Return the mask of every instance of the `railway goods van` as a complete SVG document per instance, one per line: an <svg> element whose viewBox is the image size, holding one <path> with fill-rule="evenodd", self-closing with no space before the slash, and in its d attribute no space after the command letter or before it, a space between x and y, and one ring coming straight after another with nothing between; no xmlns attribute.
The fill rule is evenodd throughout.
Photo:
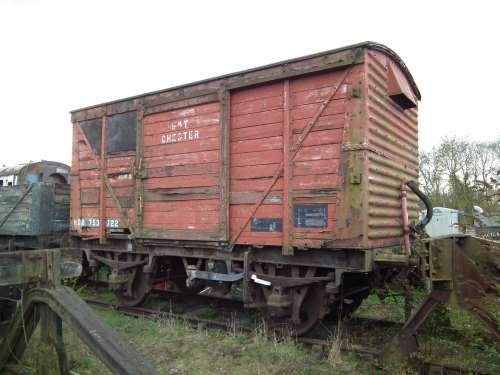
<svg viewBox="0 0 500 375"><path fill-rule="evenodd" d="M73 245L83 250L90 272L106 266L110 271L109 282L123 303L131 305L140 304L157 281L170 280L186 293L195 293L208 286L226 293L235 282L243 285L243 297L247 307L259 309L273 325L291 327L299 334L308 331L327 315L353 311L373 288L390 280L399 268L394 265L406 261L409 250L408 226L418 218L418 197L411 191L406 191L406 182L417 179L418 155L417 109L420 93L406 65L393 51L380 44L368 42L72 111L73 145L71 180L71 233Z"/></svg>

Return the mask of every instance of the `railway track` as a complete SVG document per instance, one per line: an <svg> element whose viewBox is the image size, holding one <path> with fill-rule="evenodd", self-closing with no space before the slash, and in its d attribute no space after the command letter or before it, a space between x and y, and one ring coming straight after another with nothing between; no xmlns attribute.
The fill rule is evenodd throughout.
<svg viewBox="0 0 500 375"><path fill-rule="evenodd" d="M178 299L184 299L189 298L193 303L200 300L209 301L219 306L223 305L227 308L233 310L231 319L228 315L214 319L210 319L182 313L142 307L132 307L91 299L84 299L88 304L102 309L114 311L129 317L151 319L186 321L193 329L217 329L230 332L236 332L247 335L254 335L257 326L243 323L234 317L239 312L243 311L243 306L241 302L225 298L201 295L187 296L177 292L163 291L159 293ZM430 362L418 363L421 373L435 373L455 375L460 374L490 375L491 373L477 368L473 369L460 366ZM295 341L303 345L310 350L325 357L331 349L335 339L323 332L323 335L295 337ZM361 326L370 330L400 326L401 323L361 316L357 316L344 323L346 330L351 330ZM375 359L374 366L383 369L383 367L377 365L380 351L360 345L340 343L339 350L343 352L352 352L358 355Z"/></svg>
<svg viewBox="0 0 500 375"><path fill-rule="evenodd" d="M160 319L173 319L185 321L192 325L193 328L213 328L227 330L230 328L230 323L222 320L208 319L181 314L174 313L170 311L165 311L139 307L131 307L90 299L84 299L90 305L114 311L124 315L137 318ZM237 328L240 332L250 333L252 329L242 326Z"/></svg>

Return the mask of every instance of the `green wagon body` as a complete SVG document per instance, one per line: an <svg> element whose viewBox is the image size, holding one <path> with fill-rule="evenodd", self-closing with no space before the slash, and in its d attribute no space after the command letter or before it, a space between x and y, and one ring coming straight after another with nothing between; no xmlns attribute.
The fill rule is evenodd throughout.
<svg viewBox="0 0 500 375"><path fill-rule="evenodd" d="M28 247L40 247L36 244L47 245L54 241L58 242L55 238L63 236L68 230L70 195L70 187L66 184L36 182L30 185L21 185L0 187L0 248L9 247L8 242L14 241Z"/></svg>

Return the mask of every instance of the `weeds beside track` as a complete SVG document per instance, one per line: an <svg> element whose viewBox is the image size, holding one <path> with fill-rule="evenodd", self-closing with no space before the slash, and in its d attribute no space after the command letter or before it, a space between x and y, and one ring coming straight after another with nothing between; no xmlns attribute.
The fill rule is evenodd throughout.
<svg viewBox="0 0 500 375"><path fill-rule="evenodd" d="M144 318L158 320L177 320L188 324L195 329L213 329L240 335L245 335L252 337L257 332L272 336L271 339L277 342L289 340L303 345L306 349L324 360L335 363L338 359L339 353L352 353L364 357L370 357L372 372L391 373L391 369L386 369L378 363L379 350L354 344L348 340L348 336L345 332L352 334L360 330L374 332L378 330L390 328L394 331L400 327L402 323L375 318L363 317L356 317L348 321L333 332L331 327L324 326L314 331L312 335L301 337L281 337L266 329L262 327L262 322L253 321L250 325L247 321L242 322L238 320L238 314L244 314L243 304L233 300L200 295L187 297L174 293L170 296L177 299L189 298L193 302L199 300L209 301L231 312L231 316L220 316L211 319L187 314L182 314L156 309L140 307L129 307L93 299L85 299L90 305L109 310L128 316L136 318ZM419 361L417 366L419 373L429 373L430 369L439 369L440 373L447 374L488 374L489 372L476 368L466 368L462 366Z"/></svg>

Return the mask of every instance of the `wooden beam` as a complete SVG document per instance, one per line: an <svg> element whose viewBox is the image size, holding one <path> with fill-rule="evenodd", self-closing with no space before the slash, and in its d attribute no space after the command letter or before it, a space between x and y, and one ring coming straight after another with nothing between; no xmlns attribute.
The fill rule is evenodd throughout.
<svg viewBox="0 0 500 375"><path fill-rule="evenodd" d="M144 109L140 107L137 118L136 141L136 153L134 169L135 187L135 202L136 222L135 224L136 234L142 233L143 229L143 222L144 216L143 212L144 202L144 178L146 177L145 173L143 156L144 148L143 142L144 138L143 134L144 130Z"/></svg>
<svg viewBox="0 0 500 375"><path fill-rule="evenodd" d="M100 244L104 244L106 241L106 209L105 184L105 180L107 153L107 116L103 115L101 122L101 138L100 171L101 179L100 183L99 210L100 214L99 229L99 240Z"/></svg>
<svg viewBox="0 0 500 375"><path fill-rule="evenodd" d="M220 147L220 177L219 181L220 207L220 240L225 241L229 241L229 227L230 223L229 212L229 203L230 197L229 193L230 177L230 116L229 112L230 104L230 92L224 89L219 92L220 112L221 119L220 124L220 138L221 142Z"/></svg>
<svg viewBox="0 0 500 375"><path fill-rule="evenodd" d="M283 209L282 228L282 251L283 255L293 255L293 245L292 241L293 231L293 207L292 184L293 162L290 156L290 148L293 142L293 132L291 126L290 91L290 79L285 79L283 87L283 200L282 205Z"/></svg>

